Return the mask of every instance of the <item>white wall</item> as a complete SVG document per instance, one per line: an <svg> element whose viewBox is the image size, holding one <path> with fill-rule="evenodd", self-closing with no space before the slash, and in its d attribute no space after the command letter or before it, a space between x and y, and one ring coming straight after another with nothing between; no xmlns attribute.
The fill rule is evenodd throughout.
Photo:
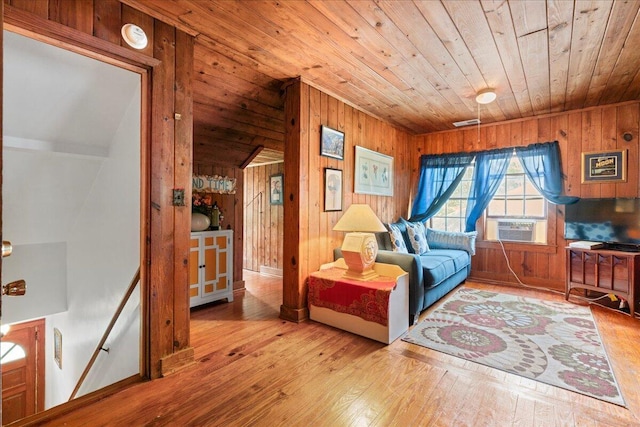
<svg viewBox="0 0 640 427"><path fill-rule="evenodd" d="M131 102L111 146L108 158L104 162L72 226L67 240L68 292L68 311L47 318L47 337L53 344L53 327L62 332L62 370L54 363L52 344L47 346L46 369L48 373L45 392L46 408L65 402L70 396L125 293L139 265L140 255L140 148L139 126L140 96ZM140 289L137 287L104 347L110 349L109 353L101 351L80 392L79 396L139 373L140 321Z"/></svg>
<svg viewBox="0 0 640 427"><path fill-rule="evenodd" d="M3 260L3 285L21 279L27 282L27 293L20 297L4 297L3 314L3 323L9 324L37 318L67 310L67 249L66 242L56 242L22 245L13 244L13 252L12 256Z"/></svg>
<svg viewBox="0 0 640 427"><path fill-rule="evenodd" d="M77 213L82 206L102 165L104 158L53 153L48 151L3 148L3 237L13 243L14 250L13 255L3 260L2 284L22 279L27 282L27 294L22 297L9 297L4 299L2 323L8 324L24 321L67 310L67 253L66 242Z"/></svg>

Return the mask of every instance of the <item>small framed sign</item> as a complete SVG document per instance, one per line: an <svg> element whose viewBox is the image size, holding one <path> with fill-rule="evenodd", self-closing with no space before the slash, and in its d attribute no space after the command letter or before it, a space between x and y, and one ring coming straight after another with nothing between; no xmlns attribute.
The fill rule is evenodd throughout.
<svg viewBox="0 0 640 427"><path fill-rule="evenodd" d="M582 183L617 182L625 182L627 178L626 175L627 149L622 150L615 150L603 152L582 152Z"/></svg>

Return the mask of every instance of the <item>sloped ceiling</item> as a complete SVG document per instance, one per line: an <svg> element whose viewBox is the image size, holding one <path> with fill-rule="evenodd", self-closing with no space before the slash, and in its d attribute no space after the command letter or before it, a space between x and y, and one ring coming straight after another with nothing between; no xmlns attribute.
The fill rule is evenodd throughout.
<svg viewBox="0 0 640 427"><path fill-rule="evenodd" d="M134 73L5 31L4 40L3 135L4 150L3 161L3 232L15 245L66 241L68 232L92 185L96 175L102 166L126 109L140 92L140 77Z"/></svg>
<svg viewBox="0 0 640 427"><path fill-rule="evenodd" d="M13 33L4 31L4 43L3 134L6 146L20 148L39 148L60 152L105 156L125 110L139 89L139 78L132 78L131 72Z"/></svg>

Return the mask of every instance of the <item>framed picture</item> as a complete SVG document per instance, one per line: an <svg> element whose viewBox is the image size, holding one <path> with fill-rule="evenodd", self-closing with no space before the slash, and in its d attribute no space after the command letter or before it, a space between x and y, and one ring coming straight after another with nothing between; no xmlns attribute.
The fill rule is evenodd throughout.
<svg viewBox="0 0 640 427"><path fill-rule="evenodd" d="M324 181L325 198L324 209L326 211L342 211L342 198L343 194L342 175L343 177L342 170L329 168L325 168Z"/></svg>
<svg viewBox="0 0 640 427"><path fill-rule="evenodd" d="M54 359L59 369L62 369L62 335L60 331L56 328L54 328Z"/></svg>
<svg viewBox="0 0 640 427"><path fill-rule="evenodd" d="M321 155L342 160L344 159L344 133L322 125L321 128Z"/></svg>
<svg viewBox="0 0 640 427"><path fill-rule="evenodd" d="M354 193L388 196L393 196L393 183L394 179L393 172L393 157L382 154L356 145L355 160L354 187Z"/></svg>
<svg viewBox="0 0 640 427"><path fill-rule="evenodd" d="M270 194L270 205L283 205L283 195L284 197L283 188L283 174L276 174L270 176L269 194Z"/></svg>
<svg viewBox="0 0 640 427"><path fill-rule="evenodd" d="M615 150L603 152L582 152L582 183L617 182L623 182L627 179L626 175L627 149Z"/></svg>

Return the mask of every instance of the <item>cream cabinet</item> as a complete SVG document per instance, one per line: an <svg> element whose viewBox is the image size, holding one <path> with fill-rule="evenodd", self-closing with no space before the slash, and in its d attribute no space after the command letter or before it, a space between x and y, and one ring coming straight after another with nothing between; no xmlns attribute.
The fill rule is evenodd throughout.
<svg viewBox="0 0 640 427"><path fill-rule="evenodd" d="M190 243L189 278L190 307L226 298L229 302L233 301L233 230L221 230L219 231L212 231L192 232Z"/></svg>

